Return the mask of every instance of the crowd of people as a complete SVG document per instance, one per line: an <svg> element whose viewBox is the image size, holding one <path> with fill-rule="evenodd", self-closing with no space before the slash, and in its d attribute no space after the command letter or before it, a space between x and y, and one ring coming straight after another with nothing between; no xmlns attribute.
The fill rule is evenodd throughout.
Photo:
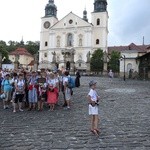
<svg viewBox="0 0 150 150"><path fill-rule="evenodd" d="M67 109L70 109L70 105L71 97L73 93L72 88L68 87L69 81L69 71L67 70L62 71L60 70L55 71L43 70L34 71L30 72L22 70L10 71L0 69L0 98L3 102L3 107L4 109L8 109L12 103L14 113L18 111L23 111L23 107L27 107L29 111L33 110L37 110L42 111L43 109L43 104L47 104L49 108L49 111L53 111L58 103L59 101L59 97L60 91L63 95L64 102L63 106ZM76 74L75 83L76 87L80 87L80 74L77 70Z"/></svg>
<svg viewBox="0 0 150 150"><path fill-rule="evenodd" d="M51 72L48 70L41 70L29 72L22 70L10 71L0 69L0 98L3 102L3 108L8 109L12 104L13 109L13 113L16 113L18 111L24 111L24 107L28 107L28 111L35 110L42 111L44 107L43 108L43 104L47 104L49 108L49 111L54 111L56 105L58 105L60 92L63 94L63 101L64 99L63 107L67 109L70 109L71 104L72 90L69 83L71 77L68 70L63 71L59 70ZM99 120L98 106L100 97L98 95L96 91L96 84L97 82L92 80L89 84L90 89L89 93L87 93L88 102L89 106L88 105L90 120L90 125L91 123L90 131L96 135L99 135L100 132L98 128ZM80 87L80 76L81 78L79 71L77 71L75 75L76 75L75 80L75 85L76 87ZM22 105L25 104L24 106Z"/></svg>

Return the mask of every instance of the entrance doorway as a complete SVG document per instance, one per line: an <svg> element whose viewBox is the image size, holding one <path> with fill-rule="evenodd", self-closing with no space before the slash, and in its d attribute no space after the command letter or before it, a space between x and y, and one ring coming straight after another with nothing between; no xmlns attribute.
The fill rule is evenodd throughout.
<svg viewBox="0 0 150 150"><path fill-rule="evenodd" d="M66 63L66 70L70 70L70 62L68 60Z"/></svg>

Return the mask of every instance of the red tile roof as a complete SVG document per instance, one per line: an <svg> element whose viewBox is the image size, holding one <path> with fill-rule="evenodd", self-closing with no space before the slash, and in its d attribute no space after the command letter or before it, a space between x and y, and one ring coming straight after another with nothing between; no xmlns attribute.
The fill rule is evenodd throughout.
<svg viewBox="0 0 150 150"><path fill-rule="evenodd" d="M137 52L146 52L148 48L149 46L150 48L150 45L136 45L133 43L129 44L131 45L125 46L118 46L108 47L108 53L111 53L113 51L124 52L122 51L129 50L137 50Z"/></svg>
<svg viewBox="0 0 150 150"><path fill-rule="evenodd" d="M28 56L33 57L25 48L21 47L17 48L14 52L13 50L9 55L24 55Z"/></svg>

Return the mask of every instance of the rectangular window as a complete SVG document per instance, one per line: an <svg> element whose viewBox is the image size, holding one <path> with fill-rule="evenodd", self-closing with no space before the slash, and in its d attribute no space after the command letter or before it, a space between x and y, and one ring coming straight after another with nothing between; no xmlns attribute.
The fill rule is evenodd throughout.
<svg viewBox="0 0 150 150"><path fill-rule="evenodd" d="M48 42L46 40L45 45L46 46L48 46Z"/></svg>

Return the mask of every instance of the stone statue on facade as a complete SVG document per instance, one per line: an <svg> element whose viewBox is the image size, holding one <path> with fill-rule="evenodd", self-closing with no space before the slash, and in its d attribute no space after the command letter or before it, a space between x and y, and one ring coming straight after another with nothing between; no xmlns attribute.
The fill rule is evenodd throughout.
<svg viewBox="0 0 150 150"><path fill-rule="evenodd" d="M89 51L86 56L87 58L87 62L90 62L90 51Z"/></svg>
<svg viewBox="0 0 150 150"><path fill-rule="evenodd" d="M52 57L52 62L56 62L56 52L54 52L56 51L52 52L53 58Z"/></svg>

